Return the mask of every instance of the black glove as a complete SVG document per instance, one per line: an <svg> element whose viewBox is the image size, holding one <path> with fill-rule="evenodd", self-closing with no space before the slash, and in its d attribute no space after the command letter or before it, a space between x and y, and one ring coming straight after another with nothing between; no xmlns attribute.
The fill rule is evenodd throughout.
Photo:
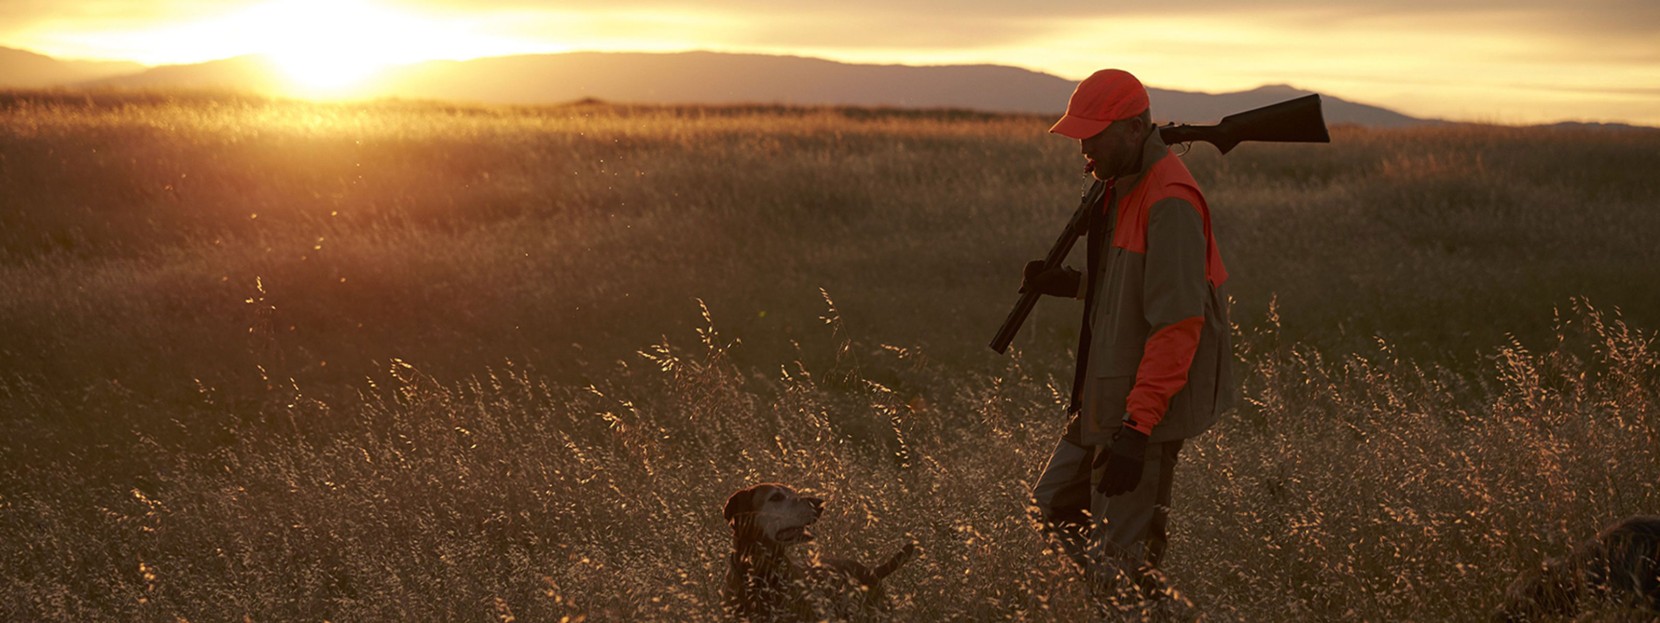
<svg viewBox="0 0 1660 623"><path fill-rule="evenodd" d="M1126 493L1135 489L1141 478L1149 436L1128 426L1122 426L1114 436L1110 448L1098 449L1093 468L1099 469L1105 466L1105 470L1097 487L1097 491L1104 496L1112 497Z"/></svg>
<svg viewBox="0 0 1660 623"><path fill-rule="evenodd" d="M1081 281L1080 271L1064 266L1059 266L1045 270L1043 260L1034 260L1027 263L1023 270L1023 279L1019 292L1024 293L1030 290L1046 295L1073 298L1078 294Z"/></svg>

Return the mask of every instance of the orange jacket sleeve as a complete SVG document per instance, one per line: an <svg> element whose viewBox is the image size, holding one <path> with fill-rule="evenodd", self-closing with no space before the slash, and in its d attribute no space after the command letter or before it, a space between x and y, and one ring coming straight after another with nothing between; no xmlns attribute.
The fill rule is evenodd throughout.
<svg viewBox="0 0 1660 623"><path fill-rule="evenodd" d="M1150 208L1147 227L1143 298L1145 320L1151 328L1127 403L1127 426L1149 435L1165 415L1170 401L1187 383L1189 370L1197 348L1204 319L1205 302L1210 288L1206 272L1208 243L1203 215L1192 202L1181 198L1165 198Z"/></svg>

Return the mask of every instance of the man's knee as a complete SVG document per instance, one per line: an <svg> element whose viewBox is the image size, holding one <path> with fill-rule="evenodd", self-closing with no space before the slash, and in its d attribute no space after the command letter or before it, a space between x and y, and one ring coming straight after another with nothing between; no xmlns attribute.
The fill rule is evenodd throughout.
<svg viewBox="0 0 1660 623"><path fill-rule="evenodd" d="M1090 465L1091 449L1073 444L1062 437L1058 442L1050 459L1031 492L1032 501L1043 520L1050 521L1087 521L1091 500Z"/></svg>

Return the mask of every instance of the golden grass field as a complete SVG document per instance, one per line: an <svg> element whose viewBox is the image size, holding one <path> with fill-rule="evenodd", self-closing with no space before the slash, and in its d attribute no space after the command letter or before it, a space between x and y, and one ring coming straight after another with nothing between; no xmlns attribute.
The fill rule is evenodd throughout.
<svg viewBox="0 0 1660 623"><path fill-rule="evenodd" d="M951 112L763 107L470 107L417 103L313 104L220 95L0 93L0 618L14 621L715 620L730 537L719 510L729 492L759 481L786 481L830 499L813 550L872 561L911 539L924 551L887 584L899 620L1078 620L1087 613L1081 584L1032 527L1025 494L1060 430L1078 303L1045 300L1007 358L985 347L1012 302L1022 262L1041 256L1075 205L1080 161L1074 142L1043 133L1050 119ZM1332 145L1247 145L1224 158L1202 144L1185 157L1207 192L1232 280L1241 406L1185 450L1179 471L1167 572L1191 608L1211 621L1482 620L1513 576L1622 515L1660 512L1660 176L1660 132L1451 126L1386 131L1334 127Z"/></svg>

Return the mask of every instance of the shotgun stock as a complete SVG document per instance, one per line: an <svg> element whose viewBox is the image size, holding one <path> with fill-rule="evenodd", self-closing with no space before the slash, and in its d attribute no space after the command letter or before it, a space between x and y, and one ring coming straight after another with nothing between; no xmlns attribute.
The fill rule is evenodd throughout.
<svg viewBox="0 0 1660 623"><path fill-rule="evenodd" d="M1234 114L1223 118L1218 124L1210 126L1170 125L1159 128L1161 138L1169 145L1199 141L1210 142L1224 155L1243 141L1329 143L1330 139L1323 118L1318 94L1311 94L1268 106Z"/></svg>
<svg viewBox="0 0 1660 623"><path fill-rule="evenodd" d="M1329 143L1330 139L1323 118L1318 94L1311 94L1280 103L1227 116L1217 124L1209 126L1171 125L1159 127L1160 136L1166 144L1188 143L1198 141L1212 143L1224 155L1243 141ZM1059 238L1052 246L1044 261L1045 270L1059 266L1070 252L1078 238L1084 235L1090 211L1104 200L1105 183L1097 180L1083 195L1079 206ZM1033 290L1023 293L990 343L990 347L1000 354L1005 352L1041 295Z"/></svg>

